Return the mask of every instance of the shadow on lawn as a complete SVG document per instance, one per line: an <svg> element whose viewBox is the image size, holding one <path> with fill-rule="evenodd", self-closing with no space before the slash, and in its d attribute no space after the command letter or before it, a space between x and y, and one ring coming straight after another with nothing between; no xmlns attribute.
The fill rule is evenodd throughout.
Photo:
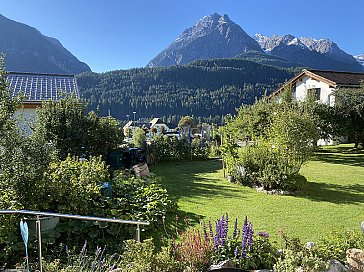
<svg viewBox="0 0 364 272"><path fill-rule="evenodd" d="M212 196L231 197L235 197L237 192L241 191L234 188L227 183L221 181L221 179L217 179L205 177L208 174L214 174L221 170L221 160L209 160L207 161L200 161L170 162L160 166L155 173L162 178L164 185L172 198L176 201L182 197L186 197L192 199L196 198L196 203L198 203L198 198L210 197Z"/></svg>
<svg viewBox="0 0 364 272"><path fill-rule="evenodd" d="M337 153L328 153L324 152L326 153L316 154L312 159L312 160L319 161L327 163L336 164L348 165L353 166L359 166L364 167L364 155L345 155Z"/></svg>
<svg viewBox="0 0 364 272"><path fill-rule="evenodd" d="M323 148L319 148L315 154L312 158L312 160L326 162L324 163L338 164L354 166L364 166L364 149L355 148L351 145L340 145L338 146L327 146Z"/></svg>
<svg viewBox="0 0 364 272"><path fill-rule="evenodd" d="M344 186L344 185L331 184L319 182L308 182L306 186L306 190L296 196L302 197L316 201L320 201L329 202L337 204L364 204L364 195L363 197L364 189L364 185L356 184Z"/></svg>

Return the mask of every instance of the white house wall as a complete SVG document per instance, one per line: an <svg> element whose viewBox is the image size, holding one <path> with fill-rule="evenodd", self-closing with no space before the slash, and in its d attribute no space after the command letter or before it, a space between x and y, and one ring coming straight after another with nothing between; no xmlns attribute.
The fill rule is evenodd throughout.
<svg viewBox="0 0 364 272"><path fill-rule="evenodd" d="M307 90L310 89L315 88L319 88L321 89L320 94L320 101L323 103L333 105L334 103L334 97L331 93L335 90L334 89L330 87L327 83L319 81L318 81L307 76L306 76L302 78L302 80L297 82L295 86L294 94L296 99L300 101L304 100L307 95Z"/></svg>
<svg viewBox="0 0 364 272"><path fill-rule="evenodd" d="M19 122L20 127L24 129L24 130L29 136L32 132L30 126L31 124L35 122L36 118L36 108L23 108L21 109L20 109L15 112L15 116Z"/></svg>

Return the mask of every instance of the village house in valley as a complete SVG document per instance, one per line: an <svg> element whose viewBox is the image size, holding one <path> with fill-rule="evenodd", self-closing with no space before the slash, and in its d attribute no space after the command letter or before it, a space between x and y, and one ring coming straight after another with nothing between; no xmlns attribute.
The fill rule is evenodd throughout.
<svg viewBox="0 0 364 272"><path fill-rule="evenodd" d="M48 74L25 73L13 72L8 72L7 79L10 91L13 96L20 95L24 97L21 107L16 113L16 116L20 118L20 124L29 134L31 132L29 124L35 120L36 116L36 109L42 106L42 102L48 100L57 100L66 95L72 95L79 99L79 93L76 79L74 75Z"/></svg>

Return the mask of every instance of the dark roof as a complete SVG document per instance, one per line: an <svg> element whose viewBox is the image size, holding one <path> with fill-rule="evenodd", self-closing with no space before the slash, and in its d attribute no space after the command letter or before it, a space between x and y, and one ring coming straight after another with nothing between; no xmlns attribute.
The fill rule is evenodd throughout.
<svg viewBox="0 0 364 272"><path fill-rule="evenodd" d="M364 73L350 72L327 71L321 70L313 70L309 69L308 71L334 82L338 85L351 86L359 86L361 81L364 81Z"/></svg>
<svg viewBox="0 0 364 272"><path fill-rule="evenodd" d="M48 74L23 73L15 72L9 72L7 76L7 80L9 85L9 89L13 96L20 94L23 94L25 97L25 102L37 102L47 100L58 100L64 94L72 94L78 98L79 94L76 80L74 75Z"/></svg>

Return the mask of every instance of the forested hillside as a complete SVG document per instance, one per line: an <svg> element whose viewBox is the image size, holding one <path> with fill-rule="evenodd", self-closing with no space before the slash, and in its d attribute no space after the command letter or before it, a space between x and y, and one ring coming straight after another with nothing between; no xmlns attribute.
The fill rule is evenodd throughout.
<svg viewBox="0 0 364 272"><path fill-rule="evenodd" d="M264 92L270 93L278 84L293 76L290 71L249 61L238 59L218 59L212 60L196 61L188 65L152 68L142 68L113 71L99 74L95 73L84 73L79 75L77 79L81 95L89 101L91 109L99 109L101 115L107 115L110 110L111 115L121 120L125 120L128 113L131 117L133 110L137 112L137 118L144 117L167 117L169 121L175 121L184 115L193 115L197 118L200 117L207 121L212 118L216 122L219 116L234 112L243 103L253 103L256 97L261 97Z"/></svg>

